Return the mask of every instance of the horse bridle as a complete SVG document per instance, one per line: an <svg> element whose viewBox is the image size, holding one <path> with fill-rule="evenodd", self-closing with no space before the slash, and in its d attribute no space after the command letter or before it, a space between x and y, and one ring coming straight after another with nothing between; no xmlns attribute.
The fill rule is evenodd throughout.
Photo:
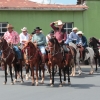
<svg viewBox="0 0 100 100"><path fill-rule="evenodd" d="M54 39L54 45L52 46L47 46L51 49L52 48L54 48L53 55L50 51L51 56L54 56L58 54L59 53L61 53L61 48L59 52L59 49L56 53L55 46L56 41Z"/></svg>

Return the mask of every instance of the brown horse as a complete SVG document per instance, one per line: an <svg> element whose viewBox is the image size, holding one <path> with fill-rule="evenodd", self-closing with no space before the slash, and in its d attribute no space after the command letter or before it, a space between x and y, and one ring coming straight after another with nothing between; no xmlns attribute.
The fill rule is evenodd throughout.
<svg viewBox="0 0 100 100"><path fill-rule="evenodd" d="M39 49L36 47L38 46L36 46L31 42L26 42L23 48L24 58L24 60L25 64L29 65L32 73L32 84L33 86L35 82L34 73L34 67L36 67L36 85L38 85L38 71L39 67L42 62L41 61L41 57ZM43 71L41 83L44 83L44 67L42 67L42 71Z"/></svg>
<svg viewBox="0 0 100 100"><path fill-rule="evenodd" d="M2 62L4 63L5 75L5 80L3 84L6 84L7 82L7 64L9 66L10 70L11 80L11 84L14 84L12 74L12 63L15 69L15 83L17 79L17 71L18 73L17 68L18 70L17 66L16 61L17 63L17 58L12 48L9 46L4 38L0 38L0 50L2 50ZM19 67L20 65L21 75L21 84L23 82L22 71L22 60L20 60Z"/></svg>
<svg viewBox="0 0 100 100"><path fill-rule="evenodd" d="M54 66L57 65L58 65L59 69L60 83L59 87L60 86L62 86L61 71L61 69L63 69L64 75L64 84L66 80L66 74L65 73L67 69L68 78L68 82L70 85L70 81L69 68L71 64L72 58L72 54L71 49L68 54L65 54L65 56L64 55L63 49L61 47L56 38L51 38L48 43L48 47L50 51L50 53L48 53L49 62L48 62L50 66L51 64L52 72L52 79L51 76L51 72L50 75L50 82L52 87L54 84ZM70 49L72 48L68 48ZM65 59L63 58L65 57Z"/></svg>

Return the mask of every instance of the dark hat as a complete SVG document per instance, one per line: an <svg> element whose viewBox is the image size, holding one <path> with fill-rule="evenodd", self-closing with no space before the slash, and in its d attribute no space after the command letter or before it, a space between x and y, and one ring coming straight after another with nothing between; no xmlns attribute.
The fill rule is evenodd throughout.
<svg viewBox="0 0 100 100"><path fill-rule="evenodd" d="M50 34L54 34L54 31L52 30L48 33Z"/></svg>
<svg viewBox="0 0 100 100"><path fill-rule="evenodd" d="M42 30L40 27L36 27L34 30L36 31L37 30Z"/></svg>

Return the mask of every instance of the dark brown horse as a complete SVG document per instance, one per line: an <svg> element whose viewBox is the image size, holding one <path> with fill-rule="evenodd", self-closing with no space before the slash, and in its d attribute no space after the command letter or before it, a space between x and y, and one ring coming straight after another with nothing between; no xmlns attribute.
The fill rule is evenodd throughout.
<svg viewBox="0 0 100 100"><path fill-rule="evenodd" d="M23 49L24 56L24 60L25 64L29 65L32 73L32 85L34 85L35 81L34 74L35 76L34 71L34 67L36 67L36 85L38 85L38 71L39 67L42 62L41 61L41 57L39 49L36 47L38 46L36 46L31 42L26 42ZM44 67L42 67L42 71L43 71L41 83L44 83Z"/></svg>
<svg viewBox="0 0 100 100"><path fill-rule="evenodd" d="M50 51L50 53L48 53L49 65L51 65L52 71L52 76L50 72L50 82L52 87L54 84L54 66L57 65L58 65L59 69L60 83L59 87L60 86L62 86L61 71L61 69L63 69L64 75L64 84L66 80L66 74L65 73L67 69L68 78L68 82L70 85L70 81L69 68L71 63L72 55L71 51L69 51L69 53L64 55L63 49L61 47L56 38L51 38L48 43L48 47Z"/></svg>
<svg viewBox="0 0 100 100"><path fill-rule="evenodd" d="M12 48L9 46L4 38L0 38L0 50L2 50L2 62L4 63L5 75L5 80L3 84L6 84L7 82L7 64L9 66L10 70L11 80L11 84L14 84L12 74L12 63L15 69L15 83L17 79L17 72L18 74L17 68L18 70L17 66L16 61L17 63L17 58ZM22 71L22 61L21 59L19 65L21 72L21 84L23 82Z"/></svg>

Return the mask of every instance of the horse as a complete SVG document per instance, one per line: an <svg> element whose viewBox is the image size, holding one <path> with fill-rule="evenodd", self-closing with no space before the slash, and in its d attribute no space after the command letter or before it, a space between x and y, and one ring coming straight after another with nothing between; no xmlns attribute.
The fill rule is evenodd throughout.
<svg viewBox="0 0 100 100"><path fill-rule="evenodd" d="M92 46L95 54L94 58L96 66L95 72L96 70L97 72L97 59L100 67L100 47L99 49L97 44L100 44L99 41L100 40L95 39L97 38L91 37L89 40L89 46Z"/></svg>
<svg viewBox="0 0 100 100"><path fill-rule="evenodd" d="M49 59L48 63L50 67L51 65L52 72L52 76L50 72L50 82L51 86L54 86L54 66L57 65L58 65L59 69L60 83L59 87L60 85L61 87L63 82L63 84L65 84L66 78L66 71L67 69L68 79L68 84L70 84L70 80L69 69L71 62L72 57L71 59L72 55L71 57L71 51L69 51L68 56L66 53L65 56L62 48L55 37L50 39L49 38L48 47L50 51L48 54L48 59ZM62 82L61 74L61 69L63 69L64 77L64 81ZM68 58L69 59L64 59L64 58Z"/></svg>
<svg viewBox="0 0 100 100"><path fill-rule="evenodd" d="M93 68L93 64L94 52L92 48L88 47L86 47L85 52L85 56L84 61L90 60L88 61L90 61L91 69L89 74L93 74L94 70ZM80 76L82 72L80 65L80 53L79 49L76 44L75 44L71 42L70 41L69 46L70 46L74 47L76 51L76 62L78 65L78 72Z"/></svg>
<svg viewBox="0 0 100 100"><path fill-rule="evenodd" d="M11 78L11 83L13 86L14 82L18 81L17 80L17 75L18 69L17 71L18 67L17 69L18 65L16 62L17 62L17 57L15 53L14 52L14 51L8 44L4 38L0 38L0 50L2 50L2 61L4 64L5 76L5 80L3 84L5 85L7 82L7 64L9 66ZM23 83L22 70L22 58L19 63L19 67L21 72L21 83ZM15 79L13 82L12 71L12 63L15 69Z"/></svg>
<svg viewBox="0 0 100 100"><path fill-rule="evenodd" d="M35 81L34 74L35 76L34 71L34 67L36 67L36 82L36 86L38 86L38 71L39 67L41 64L42 63L41 59L41 55L39 50L35 44L29 41L30 42L26 42L23 48L23 52L24 58L23 56L25 64L29 65L31 70L32 76L32 85L34 85L35 83ZM43 71L41 83L44 83L44 67L41 66L42 67L42 71Z"/></svg>

